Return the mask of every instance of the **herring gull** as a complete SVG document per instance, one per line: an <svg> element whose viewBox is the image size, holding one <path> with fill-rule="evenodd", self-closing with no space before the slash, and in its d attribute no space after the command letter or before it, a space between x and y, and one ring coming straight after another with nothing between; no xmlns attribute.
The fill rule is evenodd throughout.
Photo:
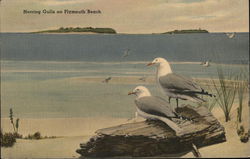
<svg viewBox="0 0 250 159"><path fill-rule="evenodd" d="M141 116L146 119L156 120L160 120L165 123L173 130L177 133L175 134L178 135L182 134L182 130L177 124L172 121L173 118L182 118L176 114L174 110L172 110L169 103L163 99L159 97L155 96L152 96L148 89L146 87L142 86L137 86L133 91L128 93L128 95L134 94L135 95L136 95L135 103L136 105L136 109L139 116Z"/></svg>
<svg viewBox="0 0 250 159"><path fill-rule="evenodd" d="M207 95L211 97L215 95L213 95L208 93L190 78L172 72L170 65L166 59L162 58L155 58L152 62L147 65L148 66L153 65L157 65L157 82L160 86L165 94L169 97L169 103L171 98L176 98L177 106L178 108L178 99L187 100L200 103L206 101L198 96L199 95Z"/></svg>

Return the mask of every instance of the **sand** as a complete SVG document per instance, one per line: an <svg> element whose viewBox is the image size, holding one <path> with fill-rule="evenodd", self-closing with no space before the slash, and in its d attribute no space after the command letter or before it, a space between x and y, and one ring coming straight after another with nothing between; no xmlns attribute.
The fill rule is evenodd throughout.
<svg viewBox="0 0 250 159"><path fill-rule="evenodd" d="M61 118L39 119L21 119L20 124L20 134L26 135L31 134L37 131L41 132L42 136L57 136L58 138L53 139L31 140L18 139L14 146L10 148L2 148L1 158L70 158L79 157L79 155L74 151L79 148L79 144L86 141L93 135L96 130L101 128L108 127L120 124L127 122L127 119L120 118L114 119L116 118ZM3 130L8 131L12 131L9 119L5 118L1 118L1 126Z"/></svg>
<svg viewBox="0 0 250 159"><path fill-rule="evenodd" d="M116 77L112 77L112 78L109 82L109 84L140 84L144 85L151 84L155 84L156 80L154 76L150 76L148 75L146 76L145 77L145 81L140 80L140 78L143 76L132 76L120 77L122 76ZM101 77L73 77L69 79L69 80L74 83L74 82L81 83L98 83L102 82L105 78ZM209 87L213 86L211 79L207 78L193 78L193 80L197 82L200 85L204 87L205 85L205 87L209 86ZM216 79L214 79L215 84L218 84L219 81ZM134 74L138 74L138 72L134 72Z"/></svg>
<svg viewBox="0 0 250 159"><path fill-rule="evenodd" d="M38 131L44 136L46 135L49 136L60 136L64 137L77 136L86 136L93 135L97 129L108 127L120 124L125 122L129 119L119 118L112 118L106 117L96 118L92 117L94 118L58 118L36 119L26 118L20 120L20 126L19 133L24 135L25 136L29 135L27 134L32 134ZM8 118L2 118L1 121L1 125L2 129L6 132L12 131L12 127Z"/></svg>
<svg viewBox="0 0 250 159"><path fill-rule="evenodd" d="M63 158L80 157L75 151L79 146L80 143L85 142L93 135L96 130L102 128L116 125L128 122L125 118L104 118L61 118L39 119L21 119L20 128L20 133L25 135L39 131L44 135L49 135L62 136L59 138L54 139L32 140L17 140L17 143L11 148L2 148L2 157L7 158L41 158L54 157L58 158L65 157ZM250 156L250 142L246 143L242 143L239 138L236 132L237 123L236 120L237 115L236 112L238 105L234 104L232 108L231 115L231 119L229 122L225 122L224 115L220 108L216 107L212 110L213 114L225 128L227 141L223 143L218 144L200 148L200 152L203 157L245 157ZM243 120L242 124L248 131L249 127L249 108L246 101L244 102L243 113ZM11 131L11 126L8 119L2 118L1 122L3 130L7 131ZM190 152L181 157L185 158L188 157L193 157L193 154Z"/></svg>
<svg viewBox="0 0 250 159"><path fill-rule="evenodd" d="M231 116L231 120L227 122L225 122L225 118L222 110L218 107L214 108L212 111L213 114L225 128L226 136L227 141L223 143L218 144L205 147L199 149L200 153L201 153L202 157L208 157L206 158L213 157L249 157L250 155L250 142L244 143L241 142L236 130L237 124L237 109L238 105L234 104L232 108L230 118ZM243 113L242 120L243 118L242 124L246 130L249 130L249 108L247 102L244 102ZM185 158L188 157L193 157L193 153L189 153L181 157Z"/></svg>

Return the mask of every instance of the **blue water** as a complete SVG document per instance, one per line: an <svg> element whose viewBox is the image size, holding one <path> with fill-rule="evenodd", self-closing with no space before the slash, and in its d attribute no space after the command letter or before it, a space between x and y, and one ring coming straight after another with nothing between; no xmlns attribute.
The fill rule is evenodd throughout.
<svg viewBox="0 0 250 159"><path fill-rule="evenodd" d="M61 34L35 34L1 33L1 59L8 60L24 60L28 61L32 60L59 61L107 61L111 62L124 60L129 61L147 61L151 60L155 57L162 57L167 58L168 61L191 61L195 62L205 61L209 59L214 62L227 63L248 63L249 55L249 33L237 33L234 38L230 39L223 33L197 34L182 34L170 35L166 34L140 35L79 35L73 34L69 35ZM126 59L120 59L126 49L130 49L131 53Z"/></svg>
<svg viewBox="0 0 250 159"><path fill-rule="evenodd" d="M110 76L115 77L134 77L138 78L143 76L152 77L155 75L155 68L144 66L155 57L166 57L170 62L174 72L189 76L195 78L217 78L217 63L220 63L224 70L234 72L238 72L248 65L241 65L249 62L249 53L248 55L249 47L248 45L249 37L247 33L242 33L236 34L235 38L230 39L224 34L216 33L218 34L193 34L171 35L68 35L36 34L1 34L1 113L2 117L8 117L9 108L13 108L15 115L21 118L75 117L105 116L112 117L132 117L135 111L134 102L134 97L127 96L127 92L132 90L138 84L138 80L131 83L112 83L106 84L99 82L75 82L74 78L92 77L103 79ZM154 95L162 95L156 86L153 82L152 84L145 84ZM199 63L210 58L212 62L210 67L202 67ZM132 50L130 54L127 58L122 58L123 52L128 49Z"/></svg>

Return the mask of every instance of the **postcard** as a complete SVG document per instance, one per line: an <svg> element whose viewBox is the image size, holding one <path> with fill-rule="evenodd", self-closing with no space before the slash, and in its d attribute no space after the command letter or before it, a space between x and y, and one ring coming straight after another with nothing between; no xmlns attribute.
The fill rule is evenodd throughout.
<svg viewBox="0 0 250 159"><path fill-rule="evenodd" d="M1 158L111 158L142 158L147 157L151 158L228 157L250 157L249 127L249 0L243 0L60 0L0 0L1 15L0 19L1 25L1 121Z"/></svg>

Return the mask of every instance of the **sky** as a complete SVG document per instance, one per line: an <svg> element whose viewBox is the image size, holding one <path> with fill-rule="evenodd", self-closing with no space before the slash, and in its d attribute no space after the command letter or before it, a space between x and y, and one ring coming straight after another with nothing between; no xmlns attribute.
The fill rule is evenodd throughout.
<svg viewBox="0 0 250 159"><path fill-rule="evenodd" d="M107 27L115 29L119 33L141 34L148 33L160 33L174 30L189 29L197 29L199 28L208 30L210 32L249 32L249 0L0 0L1 32L29 32L52 29L56 29L60 27ZM57 11L61 10L64 11L65 9L78 11L83 10L100 10L102 14L42 14L23 14L23 10L37 11L41 11L45 9Z"/></svg>

